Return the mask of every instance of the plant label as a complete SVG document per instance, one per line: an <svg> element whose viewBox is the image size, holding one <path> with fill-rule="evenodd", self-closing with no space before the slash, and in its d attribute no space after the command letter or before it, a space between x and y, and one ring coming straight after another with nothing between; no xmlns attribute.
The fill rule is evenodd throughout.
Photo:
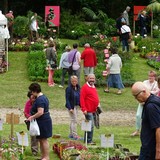
<svg viewBox="0 0 160 160"><path fill-rule="evenodd" d="M113 148L114 146L114 135L112 134L109 135L103 134L101 136L101 147L108 148Z"/></svg>
<svg viewBox="0 0 160 160"><path fill-rule="evenodd" d="M83 120L81 126L81 130L86 131L91 131L91 129L92 121L90 119L89 121Z"/></svg>
<svg viewBox="0 0 160 160"><path fill-rule="evenodd" d="M18 144L22 146L29 146L28 138L28 134L23 132L24 131L20 132L16 132L16 133L18 140Z"/></svg>

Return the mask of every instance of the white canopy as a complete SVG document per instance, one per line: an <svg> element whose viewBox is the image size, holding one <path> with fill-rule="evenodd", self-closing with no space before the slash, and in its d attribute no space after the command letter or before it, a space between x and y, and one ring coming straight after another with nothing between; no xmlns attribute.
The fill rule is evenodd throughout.
<svg viewBox="0 0 160 160"><path fill-rule="evenodd" d="M5 15L2 14L2 11L0 11L0 25L7 25L7 17L6 19Z"/></svg>

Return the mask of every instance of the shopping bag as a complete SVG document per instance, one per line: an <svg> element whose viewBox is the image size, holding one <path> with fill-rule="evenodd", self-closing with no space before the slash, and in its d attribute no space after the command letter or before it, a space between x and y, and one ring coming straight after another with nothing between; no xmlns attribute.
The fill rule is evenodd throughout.
<svg viewBox="0 0 160 160"><path fill-rule="evenodd" d="M40 132L38 124L36 120L32 120L30 123L30 125L29 132L31 136L39 136L40 134Z"/></svg>

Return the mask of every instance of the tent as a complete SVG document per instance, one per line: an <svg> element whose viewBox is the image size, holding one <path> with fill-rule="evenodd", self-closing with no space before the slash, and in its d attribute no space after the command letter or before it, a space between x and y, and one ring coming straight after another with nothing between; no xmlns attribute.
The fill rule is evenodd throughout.
<svg viewBox="0 0 160 160"><path fill-rule="evenodd" d="M6 66L7 68L7 72L8 70L8 40L10 37L7 25L7 17L6 19L5 15L2 14L2 11L0 11L0 54L1 58L4 54L5 57L7 66Z"/></svg>

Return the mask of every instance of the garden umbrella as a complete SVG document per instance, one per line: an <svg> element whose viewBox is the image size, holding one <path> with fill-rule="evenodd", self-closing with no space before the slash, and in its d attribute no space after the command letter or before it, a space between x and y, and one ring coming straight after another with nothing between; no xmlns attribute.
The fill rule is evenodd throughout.
<svg viewBox="0 0 160 160"><path fill-rule="evenodd" d="M160 12L160 4L157 0L153 0L150 2L152 3L148 5L147 8L148 11L151 11L151 15L152 13L151 18L152 18L151 21L151 37L153 37L153 13L156 12Z"/></svg>

